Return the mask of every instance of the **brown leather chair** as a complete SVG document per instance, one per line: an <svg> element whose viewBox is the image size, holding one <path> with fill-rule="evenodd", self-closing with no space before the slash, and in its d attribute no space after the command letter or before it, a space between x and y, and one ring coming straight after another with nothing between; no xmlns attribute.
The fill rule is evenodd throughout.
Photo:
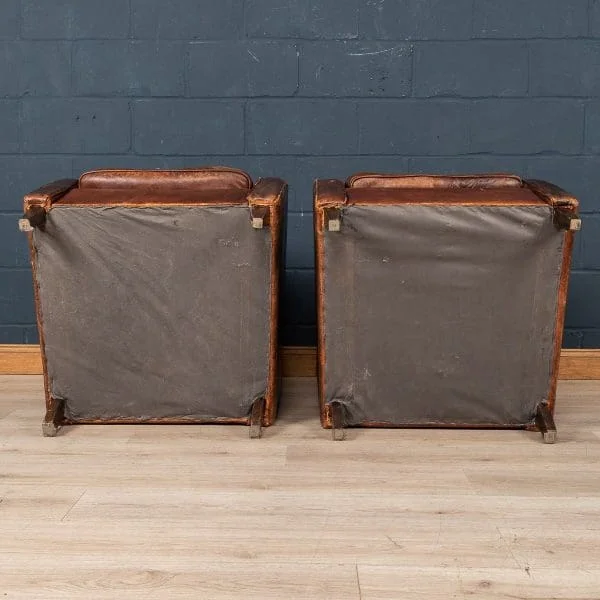
<svg viewBox="0 0 600 600"><path fill-rule="evenodd" d="M506 175L442 177L389 175L362 173L350 177L345 184L336 180L316 180L314 192L319 338L319 388L322 426L333 428L334 439L343 438L343 426L392 427L462 427L541 429L546 442L554 442L556 430L552 419L574 229L580 229L576 200L555 185Z"/></svg>
<svg viewBox="0 0 600 600"><path fill-rule="evenodd" d="M278 287L283 208L288 186L280 179L261 179L255 185L245 172L222 167L167 171L105 170L86 173L77 180L58 180L25 196L25 214L19 226L29 234L39 334L42 352L47 411L43 426L44 435L55 435L60 425L79 423L249 423L252 437L259 437L261 425L268 426L275 420L278 394L277 347Z"/></svg>

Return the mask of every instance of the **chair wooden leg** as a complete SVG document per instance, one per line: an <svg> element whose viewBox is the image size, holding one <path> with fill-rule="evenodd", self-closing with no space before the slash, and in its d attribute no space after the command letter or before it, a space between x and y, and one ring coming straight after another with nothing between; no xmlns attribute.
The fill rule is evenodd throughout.
<svg viewBox="0 0 600 600"><path fill-rule="evenodd" d="M536 417L536 423L539 429L542 434L544 443L551 444L556 443L557 432L554 420L551 412L549 409L547 404L540 404L538 407Z"/></svg>
<svg viewBox="0 0 600 600"><path fill-rule="evenodd" d="M51 398L50 404L46 412L42 425L42 432L44 437L55 437L63 423L65 403L64 399L57 399Z"/></svg>
<svg viewBox="0 0 600 600"><path fill-rule="evenodd" d="M342 403L338 402L330 402L330 412L332 424L332 439L335 441L343 441L346 436L345 428L346 424L345 419L345 409Z"/></svg>
<svg viewBox="0 0 600 600"><path fill-rule="evenodd" d="M258 398L253 402L250 418L250 422L249 437L252 439L259 439L262 434L262 425L265 409L265 398Z"/></svg>

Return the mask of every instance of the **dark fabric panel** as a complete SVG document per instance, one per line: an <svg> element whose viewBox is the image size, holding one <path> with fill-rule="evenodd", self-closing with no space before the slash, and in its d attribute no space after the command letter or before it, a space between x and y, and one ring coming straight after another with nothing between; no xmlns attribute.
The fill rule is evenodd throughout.
<svg viewBox="0 0 600 600"><path fill-rule="evenodd" d="M35 231L34 238L38 254L38 277L52 396L66 399L66 418L87 419L178 417L204 418L247 416L254 398L266 392L268 369L270 252L270 229L252 229L248 207L173 207L113 208L58 207L49 212L46 232Z"/></svg>
<svg viewBox="0 0 600 600"><path fill-rule="evenodd" d="M546 398L550 375L563 235L554 228L549 207L403 206L362 206L344 208L341 233L325 232L325 254L326 402L339 401L346 405L349 425L369 421L397 424L525 424L532 420L536 405Z"/></svg>

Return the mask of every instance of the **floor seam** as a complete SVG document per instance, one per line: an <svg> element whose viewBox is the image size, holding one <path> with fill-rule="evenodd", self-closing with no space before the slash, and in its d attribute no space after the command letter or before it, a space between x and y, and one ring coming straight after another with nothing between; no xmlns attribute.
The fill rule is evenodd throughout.
<svg viewBox="0 0 600 600"><path fill-rule="evenodd" d="M358 565L359 564L355 563L355 569L357 584L359 596L359 600L362 600L362 593L359 575L358 569Z"/></svg>
<svg viewBox="0 0 600 600"><path fill-rule="evenodd" d="M84 490L81 494L69 508L65 514L63 516L60 521L63 522L70 513L72 510L76 505L82 498L87 491L88 490Z"/></svg>

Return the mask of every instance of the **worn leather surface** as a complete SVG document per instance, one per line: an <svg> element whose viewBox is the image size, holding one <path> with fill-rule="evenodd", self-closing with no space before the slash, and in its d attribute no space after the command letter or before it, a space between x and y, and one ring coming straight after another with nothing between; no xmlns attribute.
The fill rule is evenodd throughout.
<svg viewBox="0 0 600 600"><path fill-rule="evenodd" d="M84 174L80 177L79 184L80 188L128 189L133 187L156 191L161 190L170 191L180 189L216 188L221 189L227 189L231 188L249 190L252 186L252 180L248 174L240 170L223 167L204 167L195 169L167 170L129 170L121 169L92 171Z"/></svg>
<svg viewBox="0 0 600 600"><path fill-rule="evenodd" d="M487 188L522 187L522 181L519 176L499 174L446 176L434 175L405 175L370 173L359 173L347 178L347 187L362 188L418 188L422 189Z"/></svg>
<svg viewBox="0 0 600 600"><path fill-rule="evenodd" d="M546 202L553 206L565 207L571 210L576 210L579 204L576 198L571 195L560 187L548 182L539 180L525 180L524 185Z"/></svg>
<svg viewBox="0 0 600 600"><path fill-rule="evenodd" d="M24 210L26 211L28 207L35 204L43 207L44 209L49 210L52 204L58 200L68 192L77 186L78 183L76 179L61 179L44 185L24 196Z"/></svg>
<svg viewBox="0 0 600 600"><path fill-rule="evenodd" d="M200 188L196 190L179 188L169 191L165 189L149 189L137 186L125 189L95 188L75 188L54 203L54 207L69 205L92 206L90 205L103 206L109 205L118 206L169 205L177 204L190 205L210 205L247 204L247 190L233 188L220 190Z"/></svg>
<svg viewBox="0 0 600 600"><path fill-rule="evenodd" d="M265 178L258 181L248 196L248 201L251 211L255 205L269 211L266 223L271 232L270 275L270 295L269 299L271 314L269 324L269 375L263 423L266 426L272 425L276 417L281 387L281 375L278 338L278 331L280 308L280 299L285 269L286 209L288 186L283 180L276 178Z"/></svg>
<svg viewBox="0 0 600 600"><path fill-rule="evenodd" d="M359 187L346 189L347 204L444 204L501 206L506 205L529 205L536 206L548 204L528 189L523 187L471 188L435 188L432 194L432 189L414 188L363 188Z"/></svg>
<svg viewBox="0 0 600 600"><path fill-rule="evenodd" d="M315 209L339 206L345 203L346 195L346 190L343 182L335 179L330 179L326 180L316 180L313 185L314 199L314 203Z"/></svg>
<svg viewBox="0 0 600 600"><path fill-rule="evenodd" d="M247 198L250 205L270 205L279 200L286 190L287 185L282 179L276 178L260 178L248 194Z"/></svg>

